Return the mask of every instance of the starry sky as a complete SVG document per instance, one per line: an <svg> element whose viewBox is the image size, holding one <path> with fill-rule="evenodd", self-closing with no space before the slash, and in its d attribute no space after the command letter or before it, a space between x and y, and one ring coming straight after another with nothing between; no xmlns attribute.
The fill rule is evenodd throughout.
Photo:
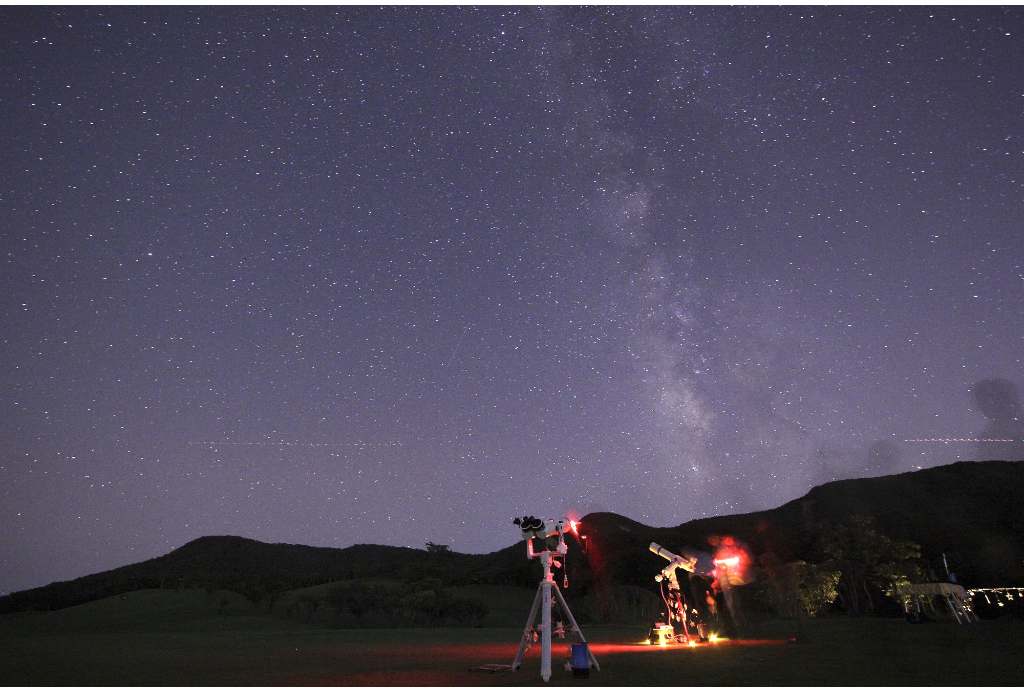
<svg viewBox="0 0 1024 692"><path fill-rule="evenodd" d="M0 7L0 188L2 387L0 391L0 593L29 588L155 557L205 534L322 546L447 544L460 552L491 552L519 540L512 516L614 511L655 526L779 506L823 482L1017 453L1009 443L907 441L1019 434L1024 345L1024 10L974 7L548 8Z"/></svg>

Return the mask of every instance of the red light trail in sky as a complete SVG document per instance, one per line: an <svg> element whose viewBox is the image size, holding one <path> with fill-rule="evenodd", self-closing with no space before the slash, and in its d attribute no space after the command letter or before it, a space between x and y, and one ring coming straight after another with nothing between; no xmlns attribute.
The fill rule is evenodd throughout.
<svg viewBox="0 0 1024 692"><path fill-rule="evenodd" d="M1017 440L1011 439L984 439L962 438L931 438L927 439L906 439L902 442L913 443L942 443L965 442L969 442L974 443L978 442L991 443L1000 443L1014 442Z"/></svg>

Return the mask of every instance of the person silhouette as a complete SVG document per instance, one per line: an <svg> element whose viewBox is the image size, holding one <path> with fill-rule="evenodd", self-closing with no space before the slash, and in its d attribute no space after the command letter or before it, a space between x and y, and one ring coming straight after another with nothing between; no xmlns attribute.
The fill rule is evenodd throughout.
<svg viewBox="0 0 1024 692"><path fill-rule="evenodd" d="M990 421L985 430L978 435L980 441L976 443L979 460L994 459L1013 461L1024 460L1024 420L1022 410L1020 393L1014 383L1004 378L989 378L976 382L971 391L979 412Z"/></svg>

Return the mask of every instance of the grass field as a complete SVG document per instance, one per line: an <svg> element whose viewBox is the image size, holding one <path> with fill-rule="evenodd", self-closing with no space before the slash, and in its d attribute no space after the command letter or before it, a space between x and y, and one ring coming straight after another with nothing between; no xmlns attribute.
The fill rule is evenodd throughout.
<svg viewBox="0 0 1024 692"><path fill-rule="evenodd" d="M0 685L244 685L450 685L497 686L542 684L539 673L540 646L534 645L518 673L470 672L470 668L490 663L511 664L533 593L506 592L489 594L496 602L487 627L372 630L333 629L319 624L252 612L247 604L228 595L188 591L141 591L56 612L15 614L0 618ZM744 640L690 648L637 646L646 633L639 627L583 627L602 668L586 679L575 679L562 667L569 659L565 640L553 645L553 675L549 685L902 685L1024 685L1024 620L1005 618L961 627L947 620L912 626L902 620L838 619L749 623L740 631Z"/></svg>

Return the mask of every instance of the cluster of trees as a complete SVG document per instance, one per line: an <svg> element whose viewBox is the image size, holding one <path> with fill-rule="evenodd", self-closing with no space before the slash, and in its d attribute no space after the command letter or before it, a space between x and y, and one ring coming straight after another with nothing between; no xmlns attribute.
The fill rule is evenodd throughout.
<svg viewBox="0 0 1024 692"><path fill-rule="evenodd" d="M218 590L227 590L240 594L250 601L255 607L269 613L280 598L289 591L295 588L293 581L283 575L272 572L258 572L239 576L233 579L223 577L219 575L210 575L205 579L201 580L201 586L208 594Z"/></svg>
<svg viewBox="0 0 1024 692"><path fill-rule="evenodd" d="M819 557L817 565L801 560L784 564L772 552L760 557L755 593L757 604L761 609L788 617L813 616L834 608L851 615L876 614L892 614L900 608L895 589L898 585L919 582L924 578L922 570L915 562L921 555L920 546L910 541L892 539L880 533L871 518L853 517L849 523L824 522L816 526L816 552Z"/></svg>
<svg viewBox="0 0 1024 692"><path fill-rule="evenodd" d="M755 583L757 601L761 608L785 617L813 617L831 606L837 597L841 573L827 566L811 564L801 560L783 564L773 552L760 557L761 564L758 570L758 579Z"/></svg>
<svg viewBox="0 0 1024 692"><path fill-rule="evenodd" d="M356 627L395 627L452 625L467 626L481 625L489 612L489 605L480 599L462 596L444 586L440 579L429 578L411 582L372 582L360 580L337 583L327 590L325 601L339 619L351 618ZM306 608L315 611L318 606L307 599Z"/></svg>
<svg viewBox="0 0 1024 692"><path fill-rule="evenodd" d="M259 571L235 575L195 575L187 581L208 591L225 590L241 594L256 607L270 613L283 596L294 589L332 581L333 585L318 596L306 593L291 601L286 608L286 615L309 621L316 617L339 624L360 627L396 627L453 625L464 626L481 625L490 610L488 604L475 598L461 596L449 588L458 572L450 562L455 555L447 545L427 542L426 555L405 565L390 566L374 578L358 577L350 573L335 581L312 575L305 583L298 585L294 577L270 571Z"/></svg>
<svg viewBox="0 0 1024 692"><path fill-rule="evenodd" d="M827 565L840 573L837 589L838 603L844 612L856 615L878 612L879 606L891 608L896 601L896 586L919 582L924 578L923 571L913 562L921 557L920 547L911 541L891 539L878 532L871 518L853 517L849 524L830 523L820 526L819 545Z"/></svg>
<svg viewBox="0 0 1024 692"><path fill-rule="evenodd" d="M598 623L603 624L623 624L649 626L657 620L663 609L663 602L660 596L654 593L650 589L634 585L610 584L600 594L595 588L588 589L578 594L570 594L565 598L578 624Z"/></svg>
<svg viewBox="0 0 1024 692"><path fill-rule="evenodd" d="M448 586L457 580L459 570L452 563L453 553L448 545L427 542L425 559L396 572L397 579L385 580L351 580L336 583L328 589L322 603L307 595L299 599L298 606L308 615L316 612L321 604L333 611L336 621L349 621L357 627L395 627L452 625L467 626L481 625L489 612L489 605L480 599L462 596Z"/></svg>

